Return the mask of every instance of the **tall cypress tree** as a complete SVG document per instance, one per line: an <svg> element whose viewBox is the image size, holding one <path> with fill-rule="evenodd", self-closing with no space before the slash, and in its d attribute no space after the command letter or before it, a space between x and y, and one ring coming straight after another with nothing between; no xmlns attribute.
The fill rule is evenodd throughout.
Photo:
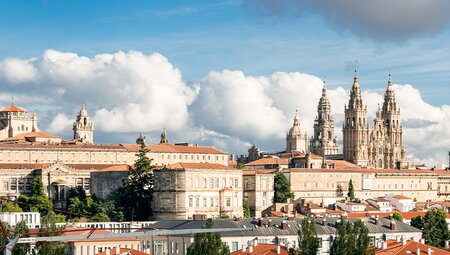
<svg viewBox="0 0 450 255"><path fill-rule="evenodd" d="M223 255L229 255L230 253L229 248L226 244L222 242L221 237L219 233L199 233L194 235L194 242L188 247L187 251L187 255L202 255L206 254ZM205 228L213 228L213 222L209 218L205 225Z"/></svg>
<svg viewBox="0 0 450 255"><path fill-rule="evenodd" d="M317 238L317 231L315 223L315 220L310 218L306 218L302 220L301 227L301 231L299 231L299 236L300 254L305 255L316 255L318 251L319 247L319 242Z"/></svg>
<svg viewBox="0 0 450 255"><path fill-rule="evenodd" d="M353 201L355 198L354 188L353 184L352 179L350 179L348 187L348 191L347 196Z"/></svg>
<svg viewBox="0 0 450 255"><path fill-rule="evenodd" d="M284 174L280 172L277 172L275 176L274 183L274 193L275 191L274 198L275 202L283 203L288 202L288 199L290 199L294 198L294 194L291 191L291 187L290 183Z"/></svg>

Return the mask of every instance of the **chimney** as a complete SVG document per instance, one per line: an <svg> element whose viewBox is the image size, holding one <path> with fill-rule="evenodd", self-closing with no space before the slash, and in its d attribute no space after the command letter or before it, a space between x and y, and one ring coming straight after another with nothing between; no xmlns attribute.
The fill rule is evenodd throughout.
<svg viewBox="0 0 450 255"><path fill-rule="evenodd" d="M402 246L405 246L407 242L407 240L403 237L401 238Z"/></svg>
<svg viewBox="0 0 450 255"><path fill-rule="evenodd" d="M276 254L280 254L281 252L281 248L279 244L277 244L276 247Z"/></svg>
<svg viewBox="0 0 450 255"><path fill-rule="evenodd" d="M268 221L268 227L272 227L272 221L270 218Z"/></svg>
<svg viewBox="0 0 450 255"><path fill-rule="evenodd" d="M110 250L108 247L105 251L105 255L110 255Z"/></svg>
<svg viewBox="0 0 450 255"><path fill-rule="evenodd" d="M395 221L391 221L390 224L390 230L396 230L396 225Z"/></svg>
<svg viewBox="0 0 450 255"><path fill-rule="evenodd" d="M287 221L285 220L283 220L281 225L281 229L283 230L287 230Z"/></svg>
<svg viewBox="0 0 450 255"><path fill-rule="evenodd" d="M241 249L242 253L245 253L245 249L246 251L244 244L242 244L242 248Z"/></svg>
<svg viewBox="0 0 450 255"><path fill-rule="evenodd" d="M239 222L241 221L241 218L240 217L236 217L235 216L234 221Z"/></svg>
<svg viewBox="0 0 450 255"><path fill-rule="evenodd" d="M447 239L445 242L445 249L449 249L449 242Z"/></svg>
<svg viewBox="0 0 450 255"><path fill-rule="evenodd" d="M323 218L322 221L322 225L325 226L326 226L326 218Z"/></svg>
<svg viewBox="0 0 450 255"><path fill-rule="evenodd" d="M379 248L381 248L382 244L382 242L381 241L377 241L376 243L376 247Z"/></svg>
<svg viewBox="0 0 450 255"><path fill-rule="evenodd" d="M253 251L253 246L250 242L250 244L248 248L249 253L250 255Z"/></svg>
<svg viewBox="0 0 450 255"><path fill-rule="evenodd" d="M120 253L120 245L118 246L116 246L115 253L115 255L120 255L121 251Z"/></svg>
<svg viewBox="0 0 450 255"><path fill-rule="evenodd" d="M393 214L389 214L389 219L392 220L393 220Z"/></svg>
<svg viewBox="0 0 450 255"><path fill-rule="evenodd" d="M387 242L382 242L382 250L386 250L387 248Z"/></svg>
<svg viewBox="0 0 450 255"><path fill-rule="evenodd" d="M426 239L422 238L420 239L420 243L425 244L425 240Z"/></svg>
<svg viewBox="0 0 450 255"><path fill-rule="evenodd" d="M375 220L375 225L379 225L380 222L379 217L380 216L376 215Z"/></svg>
<svg viewBox="0 0 450 255"><path fill-rule="evenodd" d="M253 246L255 246L255 248L258 244L258 239L254 239L253 242Z"/></svg>
<svg viewBox="0 0 450 255"><path fill-rule="evenodd" d="M292 221L294 220L294 216L290 215L287 217L287 220Z"/></svg>
<svg viewBox="0 0 450 255"><path fill-rule="evenodd" d="M416 254L419 255L420 255L421 251L419 247L417 247L416 250Z"/></svg>
<svg viewBox="0 0 450 255"><path fill-rule="evenodd" d="M401 236L397 235L396 237L396 241L397 243L401 242Z"/></svg>
<svg viewBox="0 0 450 255"><path fill-rule="evenodd" d="M259 218L258 222L258 226L261 227L263 227L263 219L261 218Z"/></svg>
<svg viewBox="0 0 450 255"><path fill-rule="evenodd" d="M430 247L428 247L427 251L427 255L431 255L433 251L432 251Z"/></svg>

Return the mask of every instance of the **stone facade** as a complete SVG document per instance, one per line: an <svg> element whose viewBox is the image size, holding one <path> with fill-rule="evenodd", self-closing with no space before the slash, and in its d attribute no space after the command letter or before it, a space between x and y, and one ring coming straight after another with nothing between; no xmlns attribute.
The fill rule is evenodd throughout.
<svg viewBox="0 0 450 255"><path fill-rule="evenodd" d="M242 180L242 170L233 169L213 164L196 164L182 163L176 165L154 171L154 195L153 199L154 217L157 219L191 219L196 215L205 215L212 218L227 217L243 217L242 204L242 197L243 193Z"/></svg>
<svg viewBox="0 0 450 255"><path fill-rule="evenodd" d="M310 144L310 151L315 154L323 156L328 155L334 155L338 154L339 150L336 137L334 133L335 126L333 118L331 114L331 107L330 102L327 95L326 85L324 81L322 93L322 97L320 99L318 107L318 114L315 120L314 125L314 135L311 139Z"/></svg>
<svg viewBox="0 0 450 255"><path fill-rule="evenodd" d="M102 199L106 199L109 194L116 189L123 186L123 180L128 177L128 171L127 167L119 166L113 166L107 168L91 172L90 177L90 184L91 194L96 196L98 198Z"/></svg>
<svg viewBox="0 0 450 255"><path fill-rule="evenodd" d="M350 95L349 103L345 108L345 117L343 130L344 140L344 159L363 167L384 169L407 168L406 152L403 146L402 129L400 121L400 111L396 104L395 95L392 85L391 77L389 75L388 85L386 90L382 109L378 109L374 123L374 127L370 133L367 118L367 106L363 104L360 86L358 80L357 72L355 72L354 80Z"/></svg>
<svg viewBox="0 0 450 255"><path fill-rule="evenodd" d="M274 181L275 171L271 170L244 170L243 174L244 192L244 199L246 199L249 205L252 217L258 218L264 216L264 213L268 215L271 212L268 212L273 203L274 195Z"/></svg>
<svg viewBox="0 0 450 255"><path fill-rule="evenodd" d="M293 125L290 129L286 135L286 151L287 153L294 152L306 152L307 150L307 133L302 130L300 126L299 115L298 117L298 112L296 112Z"/></svg>
<svg viewBox="0 0 450 255"><path fill-rule="evenodd" d="M449 196L450 184L450 172L441 170L403 170L361 169L292 169L283 170L291 183L291 189L295 195L295 199L298 203L302 199L310 200L316 203L321 203L324 198L333 197L345 197L347 192L350 178L353 182L356 198L365 199L395 195L402 195L407 197L414 198L418 201L446 200Z"/></svg>
<svg viewBox="0 0 450 255"><path fill-rule="evenodd" d="M12 106L7 107L0 111L0 140L4 140L6 138L11 138L23 133L36 132L40 130L37 127L37 118L35 114L30 116L27 111L14 105L10 105Z"/></svg>
<svg viewBox="0 0 450 255"><path fill-rule="evenodd" d="M78 115L76 120L73 124L74 139L81 141L83 143L90 144L94 144L94 126L83 104L82 107Z"/></svg>

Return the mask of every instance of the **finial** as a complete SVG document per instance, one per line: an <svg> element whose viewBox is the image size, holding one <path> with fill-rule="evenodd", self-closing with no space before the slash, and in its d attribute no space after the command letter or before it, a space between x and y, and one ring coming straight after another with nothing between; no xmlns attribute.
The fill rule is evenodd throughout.
<svg viewBox="0 0 450 255"><path fill-rule="evenodd" d="M327 87L326 86L326 82L324 79L323 84L322 95L325 96L326 96Z"/></svg>
<svg viewBox="0 0 450 255"><path fill-rule="evenodd" d="M354 74L354 78L355 80L358 79L358 73L356 68L355 67Z"/></svg>

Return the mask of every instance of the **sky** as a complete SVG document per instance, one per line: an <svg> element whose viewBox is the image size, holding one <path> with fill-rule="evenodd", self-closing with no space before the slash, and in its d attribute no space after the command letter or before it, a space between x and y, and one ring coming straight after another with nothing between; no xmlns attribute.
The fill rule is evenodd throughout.
<svg viewBox="0 0 450 255"><path fill-rule="evenodd" d="M369 111L369 118L373 118L378 103L381 103L388 76L391 72L402 116L405 146L411 161L426 163L430 166L447 162L450 145L450 48L450 2L443 0L381 0L377 1L345 0L340 1L312 0L144 1L109 1L20 0L0 2L0 105L16 104L38 114L40 129L68 138L72 136L71 125L82 103L86 104L95 124L95 142L100 143L133 143L140 132L145 132L150 143L157 143L162 129L167 128L171 142L190 142L217 147L234 154L244 154L253 142L263 150L283 150L285 133L291 125L295 110L299 110L302 128L311 134L323 80L327 83L336 125L335 134L341 142L343 112L356 67Z"/></svg>

